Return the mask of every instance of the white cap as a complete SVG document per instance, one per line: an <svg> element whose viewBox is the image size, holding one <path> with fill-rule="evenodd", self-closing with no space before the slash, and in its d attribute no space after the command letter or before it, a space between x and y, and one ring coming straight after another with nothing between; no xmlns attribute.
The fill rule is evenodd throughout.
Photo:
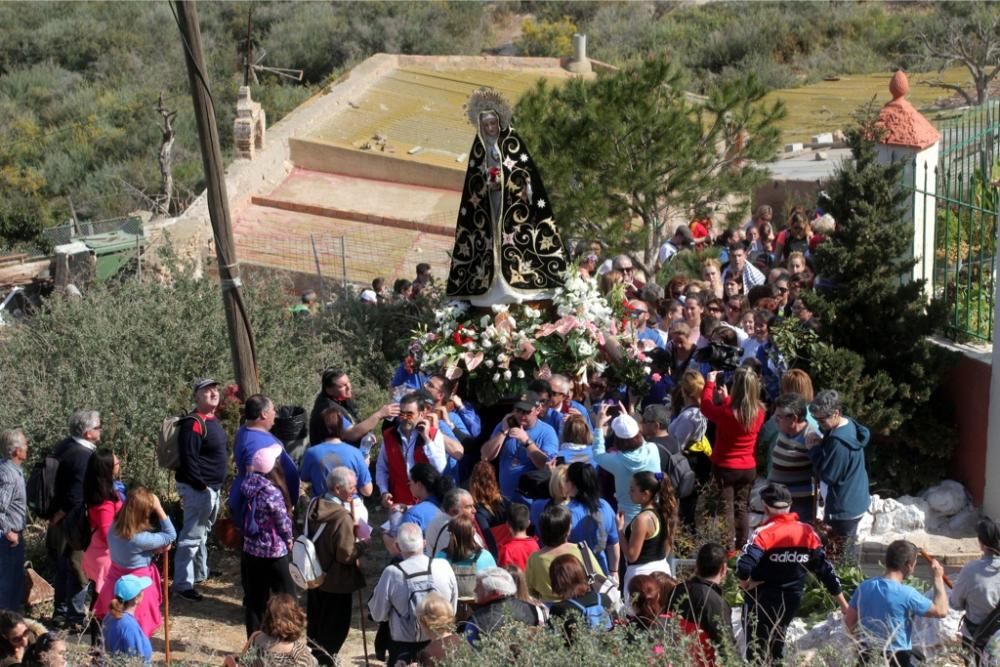
<svg viewBox="0 0 1000 667"><path fill-rule="evenodd" d="M370 303L377 303L378 300L377 295L372 289L365 289L360 292L359 298L361 302Z"/></svg>
<svg viewBox="0 0 1000 667"><path fill-rule="evenodd" d="M622 414L614 419L611 424L612 430L617 438L624 440L634 438L640 431L638 423L630 416L626 414Z"/></svg>

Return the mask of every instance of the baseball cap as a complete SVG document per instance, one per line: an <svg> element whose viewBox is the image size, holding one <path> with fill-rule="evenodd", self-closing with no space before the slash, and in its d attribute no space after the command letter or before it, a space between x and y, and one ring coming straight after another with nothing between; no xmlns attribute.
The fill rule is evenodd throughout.
<svg viewBox="0 0 1000 667"><path fill-rule="evenodd" d="M114 596L123 602L127 602L132 600L144 590L152 585L152 580L148 577L140 577L131 574L120 577L117 581L114 588Z"/></svg>
<svg viewBox="0 0 1000 667"><path fill-rule="evenodd" d="M533 391L527 391L521 395L518 401L514 403L514 408L525 411L530 411L537 407L541 401L539 394Z"/></svg>
<svg viewBox="0 0 1000 667"><path fill-rule="evenodd" d="M360 292L359 299L360 301L366 303L377 303L378 299L377 295L375 291L371 289L365 289Z"/></svg>
<svg viewBox="0 0 1000 667"><path fill-rule="evenodd" d="M201 378L194 381L192 385L192 388L194 392L204 389L211 386L217 386L220 384L213 379L209 378Z"/></svg>
<svg viewBox="0 0 1000 667"><path fill-rule="evenodd" d="M273 444L257 451L254 455L249 468L251 472L258 472L264 474L269 473L274 467L277 459L283 451L283 447L279 444Z"/></svg>
<svg viewBox="0 0 1000 667"><path fill-rule="evenodd" d="M614 419L611 424L613 433L617 438L625 440L633 438L639 434L639 425L632 417L626 414L622 414Z"/></svg>
<svg viewBox="0 0 1000 667"><path fill-rule="evenodd" d="M694 240L693 234L690 228L686 224L681 224L676 227L675 231L675 235L680 235L683 239L686 245L693 244Z"/></svg>
<svg viewBox="0 0 1000 667"><path fill-rule="evenodd" d="M787 487L781 484L773 483L769 483L761 490L760 494L761 500L765 505L774 509L788 509L791 505L792 497Z"/></svg>

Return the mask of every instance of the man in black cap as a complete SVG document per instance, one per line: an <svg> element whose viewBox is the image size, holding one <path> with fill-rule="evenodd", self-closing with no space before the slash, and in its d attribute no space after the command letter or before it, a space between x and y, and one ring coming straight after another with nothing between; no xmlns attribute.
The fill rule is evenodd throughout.
<svg viewBox="0 0 1000 667"><path fill-rule="evenodd" d="M822 543L812 526L799 521L797 515L790 511L792 497L785 485L770 483L760 491L766 517L748 540L737 563L737 576L744 591L743 621L749 660L766 663L783 658L785 631L799 608L804 587L806 570L810 570L836 599L842 612L847 611L847 602L841 590L841 585L832 565L826 558Z"/></svg>
<svg viewBox="0 0 1000 667"><path fill-rule="evenodd" d="M662 244L658 251L657 262L657 266L661 266L669 262L680 251L691 248L694 244L694 237L690 228L685 224L679 224L675 229L674 233L671 239Z"/></svg>
<svg viewBox="0 0 1000 667"><path fill-rule="evenodd" d="M517 491L521 476L529 469L543 470L550 459L556 457L559 447L559 440L554 428L538 418L545 406L538 393L528 390L516 401L512 412L505 416L495 428L492 435L482 446L482 460L491 461L499 456L499 484L502 495L508 500L514 502L523 502L524 498Z"/></svg>
<svg viewBox="0 0 1000 667"><path fill-rule="evenodd" d="M193 586L208 578L210 573L207 557L207 539L220 509L220 490L228 470L228 437L215 413L220 403L219 383L209 377L195 380L192 386L196 410L178 423L178 452L179 466L176 471L177 488L183 508L183 523L176 544L174 590L180 596L192 601L201 601L203 596Z"/></svg>
<svg viewBox="0 0 1000 667"><path fill-rule="evenodd" d="M1000 526L989 518L983 518L977 525L977 534L983 557L965 565L960 572L951 591L949 601L952 608L966 612L962 630L963 645L974 653L976 664L981 664L980 659L986 644L1000 625Z"/></svg>

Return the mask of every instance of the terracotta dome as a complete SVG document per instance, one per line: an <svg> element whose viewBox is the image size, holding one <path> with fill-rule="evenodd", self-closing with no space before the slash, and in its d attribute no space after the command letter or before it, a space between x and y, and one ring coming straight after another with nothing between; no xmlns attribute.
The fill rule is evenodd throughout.
<svg viewBox="0 0 1000 667"><path fill-rule="evenodd" d="M905 73L898 69L890 81L889 89L894 99L885 105L879 113L878 124L887 131L881 142L887 145L907 147L922 150L938 142L941 136L936 128L904 98L909 91L909 84Z"/></svg>

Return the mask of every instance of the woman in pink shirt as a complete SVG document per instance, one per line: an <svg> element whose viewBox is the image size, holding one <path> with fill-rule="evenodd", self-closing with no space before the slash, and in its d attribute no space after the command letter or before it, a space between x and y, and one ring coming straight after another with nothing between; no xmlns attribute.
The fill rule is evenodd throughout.
<svg viewBox="0 0 1000 667"><path fill-rule="evenodd" d="M734 372L732 396L724 385L716 385L717 371L710 372L703 390L700 408L705 417L716 425L716 435L712 450L713 476L721 491L725 513L729 541L726 545L728 550L740 549L746 541L749 531L748 503L750 490L756 477L755 447L759 431L763 425L766 411L760 400L761 387L759 378L752 369L741 367Z"/></svg>
<svg viewBox="0 0 1000 667"><path fill-rule="evenodd" d="M82 565L85 574L95 585L95 595L100 593L111 565L108 542L108 533L115 516L122 506L122 501L115 488L114 482L119 473L120 465L116 456L109 449L102 449L90 457L84 478L83 487L84 496L91 533L90 543L83 556Z"/></svg>

